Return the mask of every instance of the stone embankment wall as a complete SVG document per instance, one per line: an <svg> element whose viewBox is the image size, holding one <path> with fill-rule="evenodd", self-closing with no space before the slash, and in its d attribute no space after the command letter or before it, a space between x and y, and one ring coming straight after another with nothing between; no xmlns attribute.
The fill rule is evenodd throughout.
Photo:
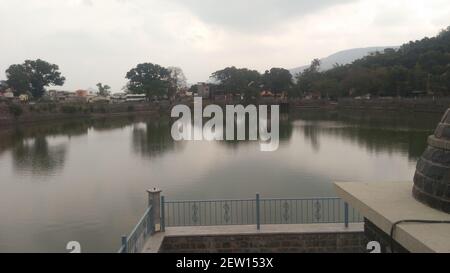
<svg viewBox="0 0 450 273"><path fill-rule="evenodd" d="M132 115L156 115L165 109L159 105L148 103L135 103L113 104L88 104L84 103L76 104L57 104L53 103L29 105L30 104L17 104L11 105L4 103L0 103L0 127L11 126L11 125L65 120L73 119L90 118L118 117Z"/></svg>
<svg viewBox="0 0 450 273"><path fill-rule="evenodd" d="M165 238L160 249L160 253L360 253L365 252L366 240L363 232L347 233L324 233L284 234L237 235L199 236L177 236Z"/></svg>
<svg viewBox="0 0 450 273"><path fill-rule="evenodd" d="M347 109L370 110L395 111L423 112L428 112L443 113L449 108L450 104L450 98L418 98L417 99L411 98L382 99L375 99L367 100L343 99L339 100L338 105L337 104L338 109Z"/></svg>

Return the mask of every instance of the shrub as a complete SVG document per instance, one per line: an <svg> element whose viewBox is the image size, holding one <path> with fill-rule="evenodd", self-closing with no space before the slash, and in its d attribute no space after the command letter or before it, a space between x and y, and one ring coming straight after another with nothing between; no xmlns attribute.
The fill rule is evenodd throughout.
<svg viewBox="0 0 450 273"><path fill-rule="evenodd" d="M9 107L9 112L17 118L18 117L23 114L23 110L21 106L16 104L11 104Z"/></svg>
<svg viewBox="0 0 450 273"><path fill-rule="evenodd" d="M73 114L77 112L77 107L69 105L65 105L61 107L61 112L67 114Z"/></svg>
<svg viewBox="0 0 450 273"><path fill-rule="evenodd" d="M53 113L56 112L57 106L55 103L49 103L48 106L49 112Z"/></svg>

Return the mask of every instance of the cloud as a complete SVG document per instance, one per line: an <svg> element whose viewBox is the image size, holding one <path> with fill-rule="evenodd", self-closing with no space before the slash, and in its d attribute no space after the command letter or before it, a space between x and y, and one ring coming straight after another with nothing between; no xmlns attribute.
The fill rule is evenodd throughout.
<svg viewBox="0 0 450 273"><path fill-rule="evenodd" d="M205 23L235 30L248 32L255 31L260 31L269 29L292 18L298 18L319 10L343 3L353 2L356 0L317 0L313 1L307 0L245 0L210 1L198 0L168 0L179 3L189 9Z"/></svg>
<svg viewBox="0 0 450 273"><path fill-rule="evenodd" d="M116 93L127 83L124 77L127 71L141 62L151 62L166 66L178 66L182 68L191 83L207 80L214 71L233 65L263 71L272 67L295 67L309 63L314 58L325 57L340 50L358 47L393 45L437 34L440 29L450 25L450 7L447 0L387 0L340 0L336 1L326 0L311 1L297 0L237 1L187 0L0 0L0 80L5 78L4 72L10 64L20 63L27 59L39 58L58 64L67 81L63 88L70 90L93 87L99 82L110 85Z"/></svg>

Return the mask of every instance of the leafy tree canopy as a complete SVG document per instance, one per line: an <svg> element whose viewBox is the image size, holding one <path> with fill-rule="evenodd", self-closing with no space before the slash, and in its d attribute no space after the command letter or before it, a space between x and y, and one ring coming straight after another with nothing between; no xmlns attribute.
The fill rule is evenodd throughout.
<svg viewBox="0 0 450 273"><path fill-rule="evenodd" d="M267 88L273 92L276 93L286 92L290 90L293 85L293 79L292 75L289 70L287 70L283 68L273 68L269 71L266 71L264 75L263 76L263 82L266 88Z"/></svg>
<svg viewBox="0 0 450 273"><path fill-rule="evenodd" d="M212 74L211 78L214 79L223 90L228 93L244 93L248 91L251 87L255 87L261 84L261 76L259 72L255 70L250 70L246 68L241 68L239 69L233 66L234 67L228 67L222 70L217 71Z"/></svg>
<svg viewBox="0 0 450 273"><path fill-rule="evenodd" d="M22 64L16 64L12 65L6 70L7 82L17 95L30 92L34 98L41 98L45 91L45 87L51 85L62 86L65 81L65 77L61 76L58 65L48 63L48 62L39 59L37 60L27 60Z"/></svg>
<svg viewBox="0 0 450 273"><path fill-rule="evenodd" d="M98 89L98 95L101 96L106 97L110 95L111 91L110 92L111 88L109 85L104 85L101 83L99 83L96 85Z"/></svg>
<svg viewBox="0 0 450 273"><path fill-rule="evenodd" d="M138 65L132 69L126 74L126 77L129 81L127 85L127 89L132 93L137 94L146 94L148 98L153 96L160 97L168 95L170 84L170 71L167 69L159 65L150 63L143 63Z"/></svg>
<svg viewBox="0 0 450 273"><path fill-rule="evenodd" d="M310 68L297 75L297 89L301 94L316 92L321 92L322 96L335 97L357 96L368 94L376 96L414 96L418 94L450 95L450 27L440 32L436 37L426 38L419 41L412 41L402 46L398 50L392 49L387 49L382 52L376 52L372 54L347 65L336 65L333 69L320 73L317 68L317 60L313 61Z"/></svg>

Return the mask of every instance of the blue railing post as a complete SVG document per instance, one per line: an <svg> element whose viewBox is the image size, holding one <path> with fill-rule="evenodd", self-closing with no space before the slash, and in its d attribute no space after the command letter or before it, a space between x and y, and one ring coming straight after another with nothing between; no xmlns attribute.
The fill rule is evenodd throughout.
<svg viewBox="0 0 450 273"><path fill-rule="evenodd" d="M345 209L344 215L345 219L344 217L345 227L348 228L349 226L349 205L346 201L344 205Z"/></svg>
<svg viewBox="0 0 450 273"><path fill-rule="evenodd" d="M260 195L258 192L256 195L256 218L257 230L260 230Z"/></svg>
<svg viewBox="0 0 450 273"><path fill-rule="evenodd" d="M127 244L127 236L122 236L121 240L122 242L122 250L123 252L121 253L128 253Z"/></svg>
<svg viewBox="0 0 450 273"><path fill-rule="evenodd" d="M161 231L164 232L165 232L165 198L163 195L161 198Z"/></svg>

